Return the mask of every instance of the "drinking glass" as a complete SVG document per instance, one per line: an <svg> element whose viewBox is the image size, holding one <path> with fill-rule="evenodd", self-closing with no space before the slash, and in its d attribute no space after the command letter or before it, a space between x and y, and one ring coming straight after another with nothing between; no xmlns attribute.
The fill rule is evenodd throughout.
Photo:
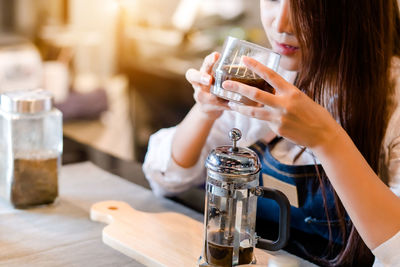
<svg viewBox="0 0 400 267"><path fill-rule="evenodd" d="M258 75L246 67L243 62L243 57L246 56L253 58L276 72L278 70L280 55L271 50L247 41L242 40L232 37L228 37L225 41L222 54L220 58L214 66L213 71L214 83L210 90L211 93L224 99L242 104L251 105L255 103L255 102L244 96L238 93L226 90L222 87L222 83L226 80L231 80L243 83L271 93L275 92L274 88Z"/></svg>

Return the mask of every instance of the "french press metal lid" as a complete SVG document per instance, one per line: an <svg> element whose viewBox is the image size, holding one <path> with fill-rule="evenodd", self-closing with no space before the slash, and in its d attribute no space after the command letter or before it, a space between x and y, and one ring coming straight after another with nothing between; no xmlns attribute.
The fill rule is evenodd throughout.
<svg viewBox="0 0 400 267"><path fill-rule="evenodd" d="M253 150L237 146L237 141L239 141L241 137L240 129L234 128L229 132L229 136L232 142L232 146L221 146L212 150L208 156L205 165L212 177L217 180L229 182L250 182L258 178L254 175L260 171L261 166L257 155Z"/></svg>

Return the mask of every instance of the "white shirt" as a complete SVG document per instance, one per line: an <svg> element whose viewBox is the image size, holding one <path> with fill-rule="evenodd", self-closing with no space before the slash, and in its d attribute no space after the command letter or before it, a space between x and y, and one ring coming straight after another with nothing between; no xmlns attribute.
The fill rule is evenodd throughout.
<svg viewBox="0 0 400 267"><path fill-rule="evenodd" d="M396 267L400 266L400 230L399 232L388 240L383 243L372 251L376 258L373 267Z"/></svg>
<svg viewBox="0 0 400 267"><path fill-rule="evenodd" d="M176 127L161 129L150 137L148 149L143 166L144 173L156 195L173 195L186 190L194 186L204 184L206 177L206 171L204 164L208 154L213 148L231 143L228 136L229 130L235 127L242 131L242 137L237 146L247 147L261 139L269 141L276 135L269 128L265 121L247 117L232 111L225 111L222 116L218 118L211 130L198 162L192 168L183 168L176 164L171 156L171 146ZM381 171L379 175L387 180L391 190L400 197L400 106L396 106L388 124L387 130L384 138L380 160ZM271 153L279 161L285 164L298 165L314 164L314 158L311 151L307 150L293 163L294 158L302 148L284 139L275 145ZM373 252L377 259L374 265L379 266L400 266L400 234L397 234L374 250ZM398 103L400 98L400 60L396 58L393 62L393 73L397 80L394 98L394 103Z"/></svg>

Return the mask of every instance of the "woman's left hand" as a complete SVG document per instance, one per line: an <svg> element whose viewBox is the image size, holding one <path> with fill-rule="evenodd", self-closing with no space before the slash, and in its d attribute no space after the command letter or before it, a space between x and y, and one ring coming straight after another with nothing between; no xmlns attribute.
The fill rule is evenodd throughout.
<svg viewBox="0 0 400 267"><path fill-rule="evenodd" d="M276 93L272 94L239 82L231 81L225 81L222 86L227 90L239 93L258 103L258 106L251 106L229 103L231 109L248 116L267 121L272 131L279 135L284 137L299 145L305 146L311 149L326 145L335 137L340 126L333 118L329 112L302 92L295 86L285 80L274 71L255 60L249 57L244 57L244 64L250 69L256 73L272 86L275 88Z"/></svg>

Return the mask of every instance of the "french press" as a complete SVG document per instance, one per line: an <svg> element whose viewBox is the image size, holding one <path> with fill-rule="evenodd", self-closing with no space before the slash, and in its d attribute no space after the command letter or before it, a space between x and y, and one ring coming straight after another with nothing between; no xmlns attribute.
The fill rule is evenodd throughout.
<svg viewBox="0 0 400 267"><path fill-rule="evenodd" d="M289 237L290 205L286 196L280 191L259 186L259 180L260 162L256 153L248 148L237 147L236 143L241 137L240 130L233 128L228 135L233 142L233 146L224 146L218 147L211 151L206 161L207 174L204 228L204 242L203 253L199 260L199 266L231 266L255 263L254 250L255 245L264 249L274 251L281 249L286 243ZM275 200L280 207L279 236L275 241L267 240L257 237L255 232L257 201L258 196Z"/></svg>

